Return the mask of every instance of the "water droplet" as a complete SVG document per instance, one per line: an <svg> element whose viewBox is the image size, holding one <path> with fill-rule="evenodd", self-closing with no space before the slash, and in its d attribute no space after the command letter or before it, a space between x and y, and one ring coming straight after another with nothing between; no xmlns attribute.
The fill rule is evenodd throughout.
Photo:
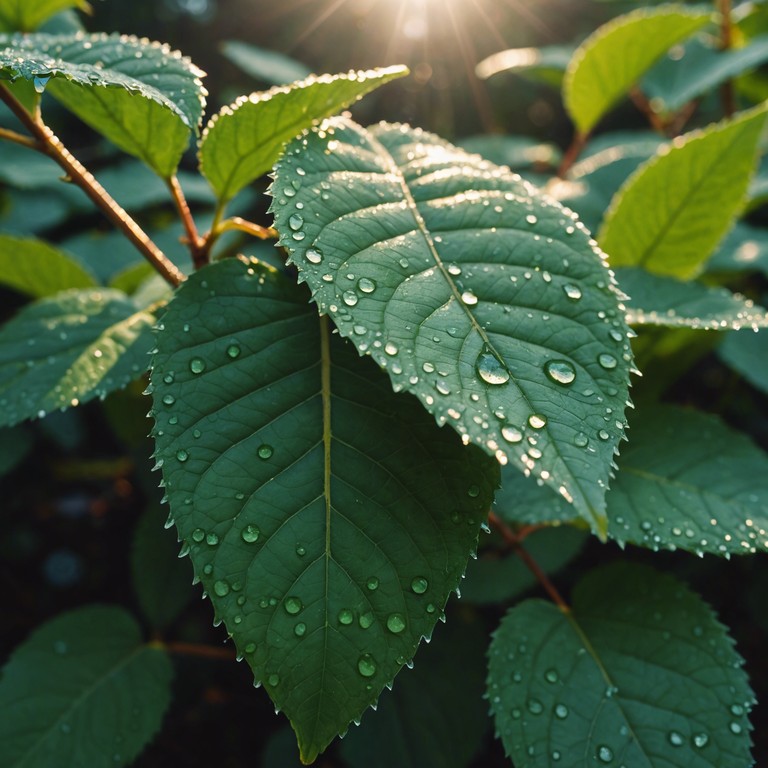
<svg viewBox="0 0 768 768"><path fill-rule="evenodd" d="M294 634L298 637L302 637L306 632L306 623L300 622L295 626L294 630Z"/></svg>
<svg viewBox="0 0 768 768"><path fill-rule="evenodd" d="M467 495L472 498L477 498L480 493L480 489L477 485L473 485L468 488Z"/></svg>
<svg viewBox="0 0 768 768"><path fill-rule="evenodd" d="M411 588L414 593L419 594L423 594L427 591L428 587L428 582L426 578L422 577L415 577L411 583Z"/></svg>
<svg viewBox="0 0 768 768"><path fill-rule="evenodd" d="M192 533L192 538L195 543L202 543L205 538L205 531L200 528L195 528Z"/></svg>
<svg viewBox="0 0 768 768"><path fill-rule="evenodd" d="M367 612L359 616L358 622L359 626L363 629L367 629L371 627L374 622L375 618L372 612Z"/></svg>
<svg viewBox="0 0 768 768"><path fill-rule="evenodd" d="M174 404L175 402L175 398L172 394L167 394L163 396L162 401L166 406L170 406Z"/></svg>
<svg viewBox="0 0 768 768"><path fill-rule="evenodd" d="M219 542L219 536L214 532L210 532L206 534L206 543L210 546L217 546Z"/></svg>
<svg viewBox="0 0 768 768"><path fill-rule="evenodd" d="M735 722L730 722L729 727L730 731L735 735L740 735L742 732L742 727L739 723Z"/></svg>
<svg viewBox="0 0 768 768"><path fill-rule="evenodd" d="M255 643L252 642L247 644L244 648L245 653L251 654L255 652L256 648L257 647Z"/></svg>
<svg viewBox="0 0 768 768"><path fill-rule="evenodd" d="M531 714L537 715L542 713L544 708L541 702L536 699L530 699L527 703L527 708Z"/></svg>
<svg viewBox="0 0 768 768"><path fill-rule="evenodd" d="M478 374L481 379L488 384L493 385L502 385L509 381L510 374L505 365L486 345L478 356L475 366Z"/></svg>
<svg viewBox="0 0 768 768"><path fill-rule="evenodd" d="M342 294L342 298L345 304L351 307L355 306L358 302L359 298L355 292L351 290L347 290Z"/></svg>
<svg viewBox="0 0 768 768"><path fill-rule="evenodd" d="M702 732L694 735L692 739L694 745L698 748L703 748L708 745L709 739L708 734Z"/></svg>
<svg viewBox="0 0 768 768"><path fill-rule="evenodd" d="M360 291L366 294L369 294L374 292L376 288L376 284L373 280L366 278L361 278L357 284Z"/></svg>
<svg viewBox="0 0 768 768"><path fill-rule="evenodd" d="M607 764L613 761L614 757L613 751L607 746L603 745L598 747L597 754L598 759L602 762Z"/></svg>
<svg viewBox="0 0 768 768"><path fill-rule="evenodd" d="M375 577L370 577L367 581L366 585L368 590L373 591L378 590L379 583L379 579Z"/></svg>
<svg viewBox="0 0 768 768"><path fill-rule="evenodd" d="M187 461L189 457L189 452L184 449L179 449L176 454L177 460L182 463Z"/></svg>
<svg viewBox="0 0 768 768"><path fill-rule="evenodd" d="M235 344L231 344L227 347L226 352L227 356L232 359L235 359L239 357L241 353L241 349L239 345Z"/></svg>
<svg viewBox="0 0 768 768"><path fill-rule="evenodd" d="M532 414L528 419L528 424L534 429L541 429L546 426L547 422L547 418L543 415L537 414Z"/></svg>
<svg viewBox="0 0 768 768"><path fill-rule="evenodd" d="M684 739L682 735L675 731L673 731L668 734L668 739L670 744L675 747L681 747L684 743Z"/></svg>
<svg viewBox="0 0 768 768"><path fill-rule="evenodd" d="M574 438L574 444L578 447L582 448L586 447L589 443L589 439L587 435L583 432L579 432Z"/></svg>
<svg viewBox="0 0 768 768"><path fill-rule="evenodd" d="M573 383L576 377L576 372L574 367L570 362L563 360L554 360L547 362L544 368L546 374L551 380L560 385L567 386Z"/></svg>
<svg viewBox="0 0 768 768"><path fill-rule="evenodd" d="M206 364L204 360L196 357L191 359L189 366L192 373L196 374L200 374L204 372L206 368Z"/></svg>
<svg viewBox="0 0 768 768"><path fill-rule="evenodd" d="M297 544L296 548L296 552L297 556L302 557L306 554L306 549L303 545L299 544Z"/></svg>
<svg viewBox="0 0 768 768"><path fill-rule="evenodd" d="M363 654L358 661L358 672L364 677L373 677L377 670L376 662L375 661L371 654Z"/></svg>
<svg viewBox="0 0 768 768"><path fill-rule="evenodd" d="M562 704L557 704L554 710L556 717L560 719L564 719L568 717L569 711L567 707Z"/></svg>
<svg viewBox="0 0 768 768"><path fill-rule="evenodd" d="M538 221L538 219L535 215L531 214L530 214L526 216L526 222L531 225L535 225Z"/></svg>
<svg viewBox="0 0 768 768"><path fill-rule="evenodd" d="M468 306L475 306L478 302L478 298L471 290L467 290L461 294L461 298L462 302Z"/></svg>
<svg viewBox="0 0 768 768"><path fill-rule="evenodd" d="M279 685L280 679L277 674L271 674L267 679L267 684L271 687L275 687Z"/></svg>
<svg viewBox="0 0 768 768"><path fill-rule="evenodd" d="M313 264L321 264L323 257L323 253L319 248L313 247L315 248L310 248L306 251L305 256L308 261Z"/></svg>
<svg viewBox="0 0 768 768"><path fill-rule="evenodd" d="M573 301L579 301L582 297L582 293L581 289L577 286L573 284L567 284L563 286L563 290L567 298Z"/></svg>
<svg viewBox="0 0 768 768"><path fill-rule="evenodd" d="M296 231L300 230L304 223L303 217L298 214L294 214L289 217L288 222L289 226L291 230Z"/></svg>
<svg viewBox="0 0 768 768"><path fill-rule="evenodd" d="M290 596L285 599L284 603L284 607L286 612L291 615L296 615L303 609L303 605L301 601L298 597L294 596Z"/></svg>
<svg viewBox="0 0 768 768"><path fill-rule="evenodd" d="M42 75L40 76L35 76L33 79L34 89L38 94L42 94L44 91L48 81L49 81L50 77L49 75Z"/></svg>
<svg viewBox="0 0 768 768"><path fill-rule="evenodd" d="M610 438L610 434L605 430L601 430L598 432L598 436L601 440L606 441Z"/></svg>
<svg viewBox="0 0 768 768"><path fill-rule="evenodd" d="M514 444L521 442L523 438L523 434L521 430L511 425L507 425L501 429L503 438L507 441Z"/></svg>
<svg viewBox="0 0 768 768"><path fill-rule="evenodd" d="M406 622L404 616L399 613L393 613L388 616L386 623L386 625L389 631L395 634L401 633L406 627Z"/></svg>
<svg viewBox="0 0 768 768"><path fill-rule="evenodd" d="M557 682L559 678L556 670L550 669L545 672L545 678L547 682L553 684Z"/></svg>
<svg viewBox="0 0 768 768"><path fill-rule="evenodd" d="M611 370L616 368L618 363L617 359L613 355L606 353L601 353L598 357L598 362L601 367L607 370Z"/></svg>
<svg viewBox="0 0 768 768"><path fill-rule="evenodd" d="M353 623L354 617L353 612L349 609L341 609L338 615L338 620L340 624L345 625L349 625Z"/></svg>
<svg viewBox="0 0 768 768"><path fill-rule="evenodd" d="M242 528L241 537L245 543L255 543L258 539L260 535L260 529L256 525L250 524Z"/></svg>
<svg viewBox="0 0 768 768"><path fill-rule="evenodd" d="M267 460L271 458L274 451L271 445L263 444L258 447L257 452L258 457L263 460Z"/></svg>
<svg viewBox="0 0 768 768"><path fill-rule="evenodd" d="M216 595L220 597L224 597L229 594L230 590L230 585L226 581L222 580L217 580L214 584L214 591Z"/></svg>

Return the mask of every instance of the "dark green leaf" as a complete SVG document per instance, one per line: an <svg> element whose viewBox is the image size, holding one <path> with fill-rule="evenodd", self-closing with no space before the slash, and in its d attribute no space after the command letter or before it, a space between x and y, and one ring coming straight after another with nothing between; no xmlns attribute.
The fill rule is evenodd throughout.
<svg viewBox="0 0 768 768"><path fill-rule="evenodd" d="M269 171L280 155L284 144L317 121L337 113L369 92L389 81L407 74L405 67L389 68L335 75L312 76L302 81L241 98L212 118L205 129L200 146L200 169L222 201L227 201L248 184Z"/></svg>
<svg viewBox="0 0 768 768"><path fill-rule="evenodd" d="M672 406L658 406L642 411L632 424L631 439L619 462L619 472L608 495L609 535L621 542L629 542L656 549L682 549L700 554L706 552L720 555L745 554L768 550L768 456L745 435L735 431L713 416Z"/></svg>
<svg viewBox="0 0 768 768"><path fill-rule="evenodd" d="M0 706L4 714L0 721L0 763L6 768L51 768L55 766L125 766L131 764L158 729L170 699L171 664L162 648L142 644L139 629L132 617L119 607L93 606L61 615L38 628L11 656L0 679Z"/></svg>
<svg viewBox="0 0 768 768"><path fill-rule="evenodd" d="M768 326L768 315L762 307L755 306L753 302L724 288L713 287L697 282L683 282L672 277L652 274L640 268L623 268L615 271L621 289L631 297L627 301L627 322L632 325L651 325L725 331L745 327L758 328Z"/></svg>
<svg viewBox="0 0 768 768"><path fill-rule="evenodd" d="M0 329L0 425L11 425L29 418L42 417L49 411L74 406L122 387L145 371L152 343L151 330L154 318L149 312L138 309L137 305L120 292L108 289L67 291L27 305Z"/></svg>
<svg viewBox="0 0 768 768"><path fill-rule="evenodd" d="M560 151L555 145L543 143L531 138L516 136L509 136L482 134L462 140L460 146L468 152L480 154L486 159L498 165L505 165L516 171L531 169L537 169L543 167L556 168L560 161Z"/></svg>
<svg viewBox="0 0 768 768"><path fill-rule="evenodd" d="M508 461L554 486L600 532L604 522L604 494L615 449L622 435L631 356L623 314L611 276L583 226L568 211L542 197L519 177L462 151L430 134L404 126L381 124L367 130L346 120L331 121L290 146L275 171L273 211L282 242L311 290L321 313L330 313L341 333L388 371L395 389L413 392L441 425L446 423L504 463Z"/></svg>
<svg viewBox="0 0 768 768"><path fill-rule="evenodd" d="M739 331L741 332L727 334L718 351L720 358L735 371L745 378L748 382L761 391L768 394L768 336L764 333L755 333L748 331Z"/></svg>
<svg viewBox="0 0 768 768"><path fill-rule="evenodd" d="M502 487L495 495L494 510L500 518L511 524L527 524L560 523L572 521L577 517L574 507L550 487L542 484L536 478L523 476L513 467L507 466L502 468ZM582 433L578 440L583 443L586 435Z"/></svg>
<svg viewBox="0 0 768 768"><path fill-rule="evenodd" d="M552 604L532 599L510 610L495 635L489 653L488 694L498 733L516 768L598 766L626 766L635 768L741 768L751 765L748 713L755 700L730 637L703 600L673 578L636 565L618 564L592 572L576 589L572 611L566 614Z"/></svg>
<svg viewBox="0 0 768 768"><path fill-rule="evenodd" d="M768 233L765 229L738 222L721 243L706 265L706 272L732 272L759 271L768 276Z"/></svg>
<svg viewBox="0 0 768 768"><path fill-rule="evenodd" d="M95 278L68 255L40 240L23 239L0 235L0 283L22 293L38 298L48 296L67 289L92 287L96 285Z"/></svg>
<svg viewBox="0 0 768 768"><path fill-rule="evenodd" d="M34 30L49 18L63 10L71 8L78 8L82 10L88 10L90 6L85 0L0 0L0 31L15 31L30 32Z"/></svg>
<svg viewBox="0 0 768 768"><path fill-rule="evenodd" d="M733 223L742 206L749 182L755 167L758 142L765 123L766 107L762 105L734 118L679 137L636 171L626 182L611 203L598 237L601 246L608 255L612 266L642 266L652 272L686 278L696 275Z"/></svg>
<svg viewBox="0 0 768 768"><path fill-rule="evenodd" d="M376 714L367 716L360 727L350 731L341 744L341 757L352 768L466 768L482 742L489 725L482 699L484 690L484 653L487 646L487 637L479 622L468 623L457 617L446 626L437 628L434 641L420 653L413 670L400 673L392 694L385 693L379 703Z"/></svg>
<svg viewBox="0 0 768 768"><path fill-rule="evenodd" d="M239 41L225 41L221 46L221 53L244 72L256 79L271 85L282 85L306 78L311 74L311 70L303 64L285 55Z"/></svg>
<svg viewBox="0 0 768 768"><path fill-rule="evenodd" d="M229 259L202 269L184 283L164 314L152 374L157 454L180 539L190 553L196 573L243 656L295 728L304 760L311 760L371 704L431 631L451 591L458 586L499 476L495 463L478 450L464 448L451 432L439 430L413 399L393 394L385 377L368 361L360 361L353 348L331 334L328 319L318 319L304 293L277 272L254 262Z"/></svg>

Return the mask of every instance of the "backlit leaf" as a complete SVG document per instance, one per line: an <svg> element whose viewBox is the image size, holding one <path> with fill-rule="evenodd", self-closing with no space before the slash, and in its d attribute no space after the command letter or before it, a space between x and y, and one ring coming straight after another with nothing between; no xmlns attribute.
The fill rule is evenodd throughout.
<svg viewBox="0 0 768 768"><path fill-rule="evenodd" d="M304 760L311 760L377 700L382 689L414 654L422 636L429 636L451 591L457 587L491 501L498 474L496 463L474 447L465 448L451 431L440 430L412 398L393 395L386 379L370 361L360 360L353 348L331 333L328 319L319 319L301 290L276 271L253 262L229 259L200 270L182 285L164 315L152 375L157 455L181 542L216 610L257 679L294 726Z"/></svg>
<svg viewBox="0 0 768 768"><path fill-rule="evenodd" d="M630 90L650 67L671 47L709 23L712 15L674 4L668 4L655 9L641 8L614 19L597 29L575 52L566 72L563 84L563 97L565 105L579 132L588 133L593 129L606 112Z"/></svg>
<svg viewBox="0 0 768 768"><path fill-rule="evenodd" d="M495 634L489 653L488 696L499 736L517 768L539 768L615 765L636 768L743 768L751 764L748 714L755 701L733 642L706 603L675 579L641 566L620 563L591 572L576 588L572 611L564 613L551 603L532 599L510 610Z"/></svg>
<svg viewBox="0 0 768 768"><path fill-rule="evenodd" d="M440 424L450 424L467 443L474 442L504 463L508 460L559 490L598 532L602 529L605 491L615 450L622 435L631 355L621 306L610 275L586 230L563 207L542 198L521 178L458 149L425 132L398 125L381 124L367 130L348 121L336 119L290 145L275 171L273 211L281 239L322 313L331 314L340 332L388 372L395 390L413 392Z"/></svg>
<svg viewBox="0 0 768 768"><path fill-rule="evenodd" d="M697 274L720 241L732 225L743 204L749 182L755 167L758 141L765 123L766 108L763 104L736 117L678 138L643 165L627 180L612 202L598 236L601 247L608 255L612 267L641 266L651 272L687 278Z"/></svg>
<svg viewBox="0 0 768 768"><path fill-rule="evenodd" d="M75 8L86 11L90 8L89 3L84 0L0 0L0 31L14 31L29 32L33 31L45 21L54 15L66 9Z"/></svg>
<svg viewBox="0 0 768 768"><path fill-rule="evenodd" d="M136 621L121 608L105 606L91 606L64 614L42 625L13 652L0 677L0 703L3 713L0 723L0 763L6 768L51 768L55 766L125 766L131 764L158 729L170 700L171 664L161 647L143 645Z"/></svg>
<svg viewBox="0 0 768 768"><path fill-rule="evenodd" d="M278 158L285 143L317 121L335 114L376 88L391 80L408 74L405 67L390 67L376 70L353 72L346 74L313 76L298 82L242 97L213 117L205 129L200 146L200 168L220 199L226 202L245 186L268 171Z"/></svg>

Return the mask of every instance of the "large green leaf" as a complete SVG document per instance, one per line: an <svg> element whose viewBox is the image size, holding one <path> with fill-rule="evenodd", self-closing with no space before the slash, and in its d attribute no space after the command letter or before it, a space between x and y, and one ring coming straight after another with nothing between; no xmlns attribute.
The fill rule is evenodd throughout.
<svg viewBox="0 0 768 768"><path fill-rule="evenodd" d="M652 272L686 278L698 273L717 245L732 225L743 204L749 181L755 167L758 143L765 122L766 106L762 105L736 117L677 139L634 173L615 196L598 236L601 246L608 254L612 266L642 266Z"/></svg>
<svg viewBox="0 0 768 768"><path fill-rule="evenodd" d="M517 768L607 766L643 768L743 768L751 764L748 714L754 698L731 639L703 600L673 578L636 565L618 564L591 572L576 588L572 611L564 613L552 604L532 599L510 610L495 634L489 653L488 695L498 734Z"/></svg>
<svg viewBox="0 0 768 768"><path fill-rule="evenodd" d="M126 152L138 157L162 177L173 175L192 134L198 129L204 108L206 92L201 83L202 72L187 59L165 45L127 36L98 34L54 36L43 34L0 36L0 73L6 78L32 80L37 90L49 92L75 114Z"/></svg>
<svg viewBox="0 0 768 768"><path fill-rule="evenodd" d="M711 13L688 9L681 5L671 4L652 9L642 8L614 19L599 28L576 50L566 72L563 84L563 97L565 105L580 133L589 133L602 117L642 76L669 48L705 26L711 19Z"/></svg>
<svg viewBox="0 0 768 768"><path fill-rule="evenodd" d="M76 8L83 10L88 10L90 6L86 0L0 0L0 31L13 31L30 32L34 30L46 20L65 9Z"/></svg>
<svg viewBox="0 0 768 768"><path fill-rule="evenodd" d="M282 243L310 288L321 312L331 314L340 332L387 371L396 390L413 391L441 425L446 423L504 463L509 461L558 489L599 532L603 527L604 497L614 452L621 439L631 357L624 318L612 278L584 227L564 208L538 196L535 190L517 176L458 149L425 132L398 125L381 124L367 130L348 121L336 119L290 145L275 171L273 208Z"/></svg>
<svg viewBox="0 0 768 768"><path fill-rule="evenodd" d="M0 329L0 425L11 425L29 418L41 417L50 411L74 406L122 387L145 372L152 343L151 330L155 318L119 291L104 289L74 289L28 304Z"/></svg>
<svg viewBox="0 0 768 768"><path fill-rule="evenodd" d="M653 548L682 549L699 553L707 552L722 555L745 554L768 550L768 456L746 436L728 427L714 416L672 406L658 406L641 411L632 424L631 439L620 460L618 475L608 496L609 532L614 539Z"/></svg>
<svg viewBox="0 0 768 768"><path fill-rule="evenodd" d="M319 120L337 113L369 92L389 81L407 74L408 69L398 66L367 71L351 72L347 74L313 76L295 83L242 97L230 106L226 107L209 121L200 143L200 169L222 201L228 201L245 186L268 171L278 158L285 143Z"/></svg>
<svg viewBox="0 0 768 768"><path fill-rule="evenodd" d="M495 462L473 447L469 450L449 431L440 431L412 398L393 395L385 377L368 361L360 360L351 346L331 334L329 320L316 317L304 292L274 269L232 258L201 270L184 283L164 315L152 372L157 454L179 536L214 607L259 681L292 722L305 760L311 760L369 706L415 652L422 637L429 636L451 591L458 586L499 476Z"/></svg>
<svg viewBox="0 0 768 768"><path fill-rule="evenodd" d="M142 643L138 626L129 614L117 607L91 606L59 616L38 628L12 655L2 671L0 682L0 703L3 713L0 723L0 763L6 768L51 768L55 766L125 766L131 764L158 729L170 699L171 663L161 648Z"/></svg>
<svg viewBox="0 0 768 768"><path fill-rule="evenodd" d="M39 298L72 288L87 288L97 285L94 277L68 255L40 240L16 238L0 234L0 283L22 293Z"/></svg>
<svg viewBox="0 0 768 768"><path fill-rule="evenodd" d="M755 329L768 326L768 315L765 310L739 294L735 294L723 288L710 286L696 282L683 282L671 277L653 274L639 268L623 268L616 271L617 280L623 291L631 297L627 301L627 321L632 325L653 325L671 327L685 327L710 330L737 330L744 327Z"/></svg>

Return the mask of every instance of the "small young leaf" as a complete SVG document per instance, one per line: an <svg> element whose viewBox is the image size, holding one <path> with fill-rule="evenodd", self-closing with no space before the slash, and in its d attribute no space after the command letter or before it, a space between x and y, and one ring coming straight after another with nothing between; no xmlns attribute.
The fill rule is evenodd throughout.
<svg viewBox="0 0 768 768"><path fill-rule="evenodd" d="M15 238L0 234L0 284L38 299L69 289L94 287L97 283L93 276L68 255L40 240Z"/></svg>
<svg viewBox="0 0 768 768"><path fill-rule="evenodd" d="M2 671L0 682L0 706L4 714L0 721L0 763L6 768L50 768L54 766L125 766L131 764L158 729L170 699L171 663L161 648L142 644L138 626L129 614L117 607L92 606L64 614L41 626L14 652Z"/></svg>
<svg viewBox="0 0 768 768"><path fill-rule="evenodd" d="M736 117L676 139L656 156L639 168L625 183L615 196L597 239L608 255L612 267L641 266L652 272L686 278L696 275L733 223L743 204L749 181L755 167L758 143L766 118L766 106L762 105Z"/></svg>
<svg viewBox="0 0 768 768"><path fill-rule="evenodd" d="M241 98L212 118L205 129L200 146L200 169L222 201L228 201L245 186L268 171L279 157L284 144L317 121L335 114L376 88L409 72L404 66L334 75L311 76L305 80Z"/></svg>
<svg viewBox="0 0 768 768"><path fill-rule="evenodd" d="M632 425L630 442L620 459L618 475L608 495L609 535L621 542L629 542L652 548L682 549L700 554L706 552L719 555L746 554L768 550L768 456L745 435L731 429L714 416L672 406L657 406L642 411Z"/></svg>
<svg viewBox="0 0 768 768"><path fill-rule="evenodd" d="M676 4L668 4L654 9L642 8L611 20L593 33L574 53L563 80L563 97L565 105L579 132L585 134L591 131L603 116L643 75L670 47L686 38L710 22L712 14L699 12Z"/></svg>
<svg viewBox="0 0 768 768"><path fill-rule="evenodd" d="M500 73L512 72L559 87L574 51L572 47L556 45L537 48L518 48L501 51L488 57L477 64L475 71L477 76L482 79L487 79Z"/></svg>
<svg viewBox="0 0 768 768"><path fill-rule="evenodd" d="M227 259L200 270L182 285L164 315L152 372L157 454L180 539L237 648L278 707L286 712L297 734L303 758L309 762L370 705L403 665L412 658L422 637L429 636L451 591L457 588L498 480L497 464L474 447L466 449L451 432L439 430L413 399L393 395L385 377L368 361L361 361L352 347L330 333L329 320L317 318L303 291L276 271L253 262Z"/></svg>
<svg viewBox="0 0 768 768"><path fill-rule="evenodd" d="M90 7L89 3L84 0L0 0L0 31L9 31L32 32L48 19L63 10L71 8L78 8L86 12Z"/></svg>
<svg viewBox="0 0 768 768"><path fill-rule="evenodd" d="M723 342L718 349L718 354L724 363L742 376L752 385L764 393L768 395L768 334L762 333L757 334L746 331L727 334Z"/></svg>
<svg viewBox="0 0 768 768"><path fill-rule="evenodd" d="M152 342L151 329L155 318L117 290L67 290L66 292L28 304L0 329L0 425L12 425L25 419L45 416L47 412L76 405L124 386L146 370Z"/></svg>
<svg viewBox="0 0 768 768"><path fill-rule="evenodd" d="M749 327L755 330L768 326L768 315L762 307L755 306L753 302L724 288L710 286L696 282L683 282L671 277L653 274L639 268L622 268L615 271L621 289L631 297L626 303L627 321L630 325L650 325L726 331Z"/></svg>
<svg viewBox="0 0 768 768"><path fill-rule="evenodd" d="M198 130L204 107L206 92L200 80L204 73L167 46L128 36L98 34L58 36L35 34L22 36L0 36L0 72L12 79L22 78L34 82L37 89L47 91L84 121L125 151L139 158L165 179L173 174L189 142L190 134Z"/></svg>
<svg viewBox="0 0 768 768"><path fill-rule="evenodd" d="M489 652L488 695L498 734L517 768L549 768L554 765L576 765L688 768L743 768L751 764L749 711L755 700L730 637L703 600L673 578L636 565L618 564L591 572L576 588L572 612L564 613L551 603L532 599L510 610L495 634Z"/></svg>
<svg viewBox="0 0 768 768"><path fill-rule="evenodd" d="M307 67L294 59L279 53L239 41L226 41L220 46L223 55L247 74L260 81L273 85L283 85L309 77L312 72Z"/></svg>
<svg viewBox="0 0 768 768"><path fill-rule="evenodd" d="M413 392L440 424L447 424L492 455L542 479L568 498L597 531L602 531L605 493L614 452L622 436L631 356L623 312L611 276L584 227L567 210L543 198L519 177L466 153L423 131L384 123L367 130L342 119L330 121L288 147L276 169L272 207L282 243L310 288L321 313L331 314L340 332L387 371L395 389ZM588 447L577 436L587 433Z"/></svg>

